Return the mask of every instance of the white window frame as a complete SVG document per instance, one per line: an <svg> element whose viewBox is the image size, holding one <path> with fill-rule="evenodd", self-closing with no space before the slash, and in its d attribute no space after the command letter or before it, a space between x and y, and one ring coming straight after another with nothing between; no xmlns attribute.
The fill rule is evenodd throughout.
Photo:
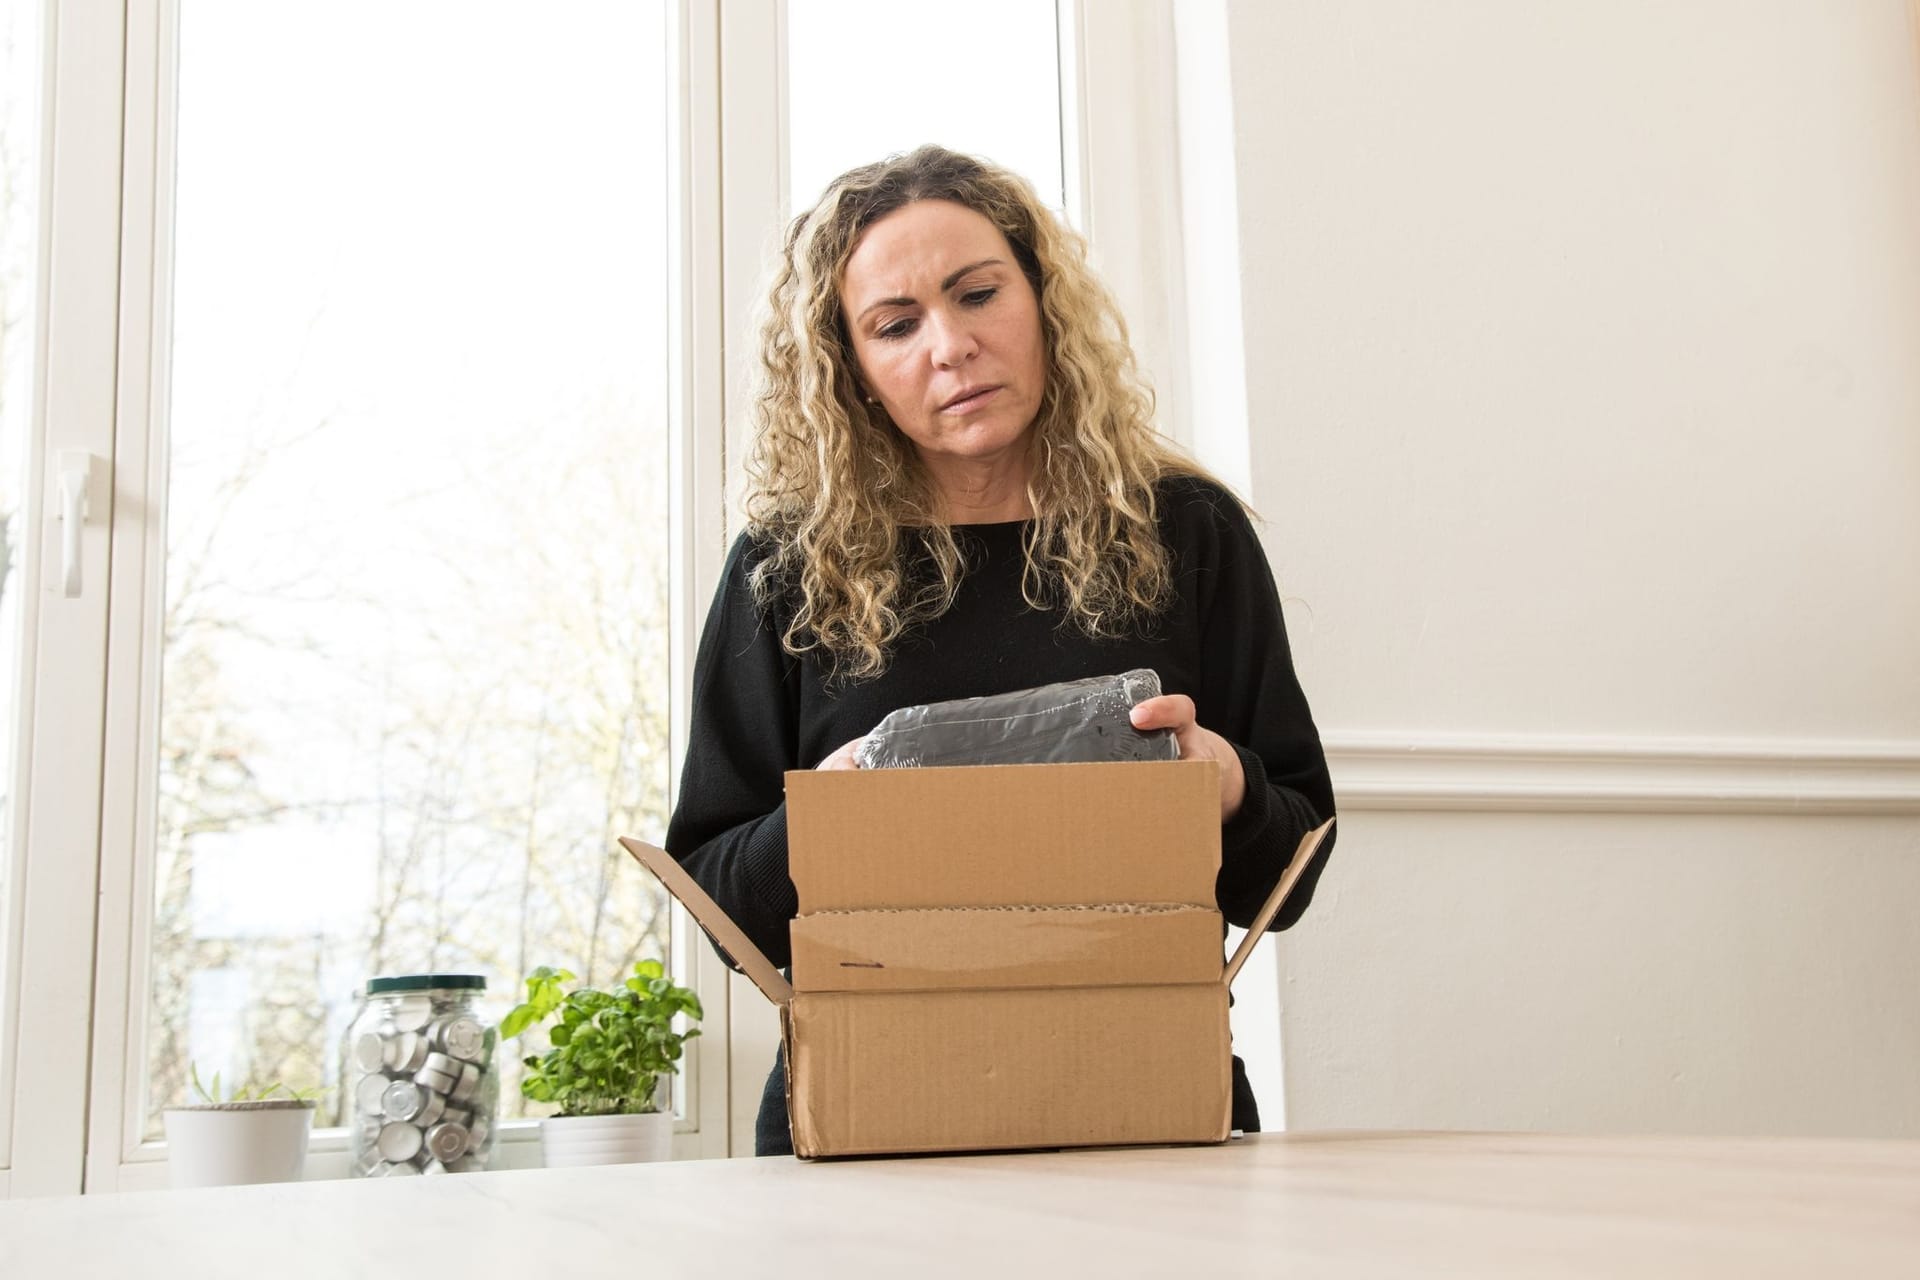
<svg viewBox="0 0 1920 1280"><path fill-rule="evenodd" d="M1179 157L1175 0L1130 0L1122 4L1097 0L1059 0L1063 165L1069 217L1090 242L1091 262L1115 296L1127 321L1136 363L1155 393L1157 423L1161 431L1185 448L1194 445L1188 375L1186 257L1182 225L1183 176Z"/></svg>
<svg viewBox="0 0 1920 1280"><path fill-rule="evenodd" d="M126 490L139 495L115 530L101 839L100 926L93 1008L93 1081L88 1113L87 1191L150 1189L167 1185L167 1144L143 1139L150 911L154 805L159 650L149 620L164 589L167 461L163 444L168 403L170 261L153 250L173 243L171 178L175 170L170 104L176 99L178 0L135 0L128 10L126 84L127 151L124 162L118 463ZM700 495L718 487L719 452L675 430L668 446L671 597L699 599L698 581L718 576L718 537L698 529L715 515ZM726 1037L702 1037L691 1045L677 1085L684 1114L675 1130L676 1157L726 1155ZM697 85L667 96L681 170L670 183L669 228L682 234L682 249L713 237L689 217L697 202L688 173L692 132L712 125L690 106L705 100ZM694 297L670 271L680 312L670 331L669 409L671 422L698 422L680 402L698 388L714 335L686 331ZM726 1010L724 966L676 910L671 944L673 962L723 1020ZM538 1123L514 1120L497 1126L494 1168L534 1167L539 1163ZM669 646L675 728L683 735L685 692L691 685L686 654L699 633L683 611ZM343 1131L317 1134L309 1150L308 1178L346 1177L349 1156ZM682 75L711 64L688 48L700 39L697 7L674 5L668 11ZM676 736L672 755L677 766L683 736Z"/></svg>
<svg viewBox="0 0 1920 1280"><path fill-rule="evenodd" d="M13 1125L7 1194L18 1196L78 1191L84 1154L101 766L97 728L104 713L109 528L117 502L112 475L118 287L122 16L117 6L48 0L44 31L39 313L28 480L29 517L23 569L22 745L16 776L14 838L20 859L10 913L17 964L10 966L6 1013ZM61 569L52 459L67 450L83 450L98 459L82 536L82 594L71 599L54 593Z"/></svg>
<svg viewBox="0 0 1920 1280"><path fill-rule="evenodd" d="M148 893L137 750L159 654L143 628L164 564L164 524L148 512L164 498L165 462L149 424L167 402L165 328L154 308L168 286L154 247L169 245L171 156L162 123L174 70L175 0L47 0L48 77L38 401L30 471L44 500L54 451L84 448L104 461L84 542L86 591L77 601L48 596L59 548L46 502L29 522L22 713L33 718L20 757L14 837L20 870L9 907L5 1053L0 1054L0 1107L12 1100L11 1144L0 1140L0 1196L128 1189L165 1185L164 1144L138 1142L145 1006L138 905ZM785 0L668 0L678 39L682 92L668 104L680 155L668 225L684 255L674 286L669 421L688 425L669 445L674 776L685 740L692 656L738 515L751 358L749 320L786 215ZM1137 356L1158 390L1163 430L1185 442L1181 256L1170 0L1123 4L1060 0L1063 183L1072 220L1095 239L1095 257L1130 319ZM776 1014L676 911L674 958L692 974L709 1011L687 1076L676 1156L751 1155L754 1114L778 1032ZM345 1174L343 1140L317 1139L308 1177ZM503 1168L537 1161L530 1126L501 1140Z"/></svg>

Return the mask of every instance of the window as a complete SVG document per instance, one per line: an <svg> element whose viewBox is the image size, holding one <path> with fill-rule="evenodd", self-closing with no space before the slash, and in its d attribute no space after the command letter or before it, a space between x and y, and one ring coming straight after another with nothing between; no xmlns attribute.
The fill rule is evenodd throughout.
<svg viewBox="0 0 1920 1280"><path fill-rule="evenodd" d="M444 6L186 6L180 22L170 310L167 371L164 590L156 595L158 737L148 744L152 885L146 954L145 1137L158 1138L161 1107L185 1099L188 1069L309 1086L338 1082L338 1048L360 982L379 973L481 972L502 1012L528 968L550 962L603 985L667 944L667 905L614 845L620 833L660 839L667 814L665 30L658 5L573 5L564 21L478 21ZM506 1054L503 1108L517 1114L516 1066Z"/></svg>
<svg viewBox="0 0 1920 1280"><path fill-rule="evenodd" d="M548 962L607 983L636 955L662 953L708 1000L709 1016L679 1082L680 1154L723 1154L749 1140L775 1020L756 994L731 1002L724 966L614 842L663 836L694 644L725 552L727 484L739 475L747 333L771 230L843 168L928 140L996 157L1065 207L1084 112L1059 36L1132 9L998 0L965 18L994 41L989 104L948 93L882 103L845 66L918 66L953 37L950 9L810 0L583 0L554 15L499 4L251 6L196 0L0 0L0 136L8 178L0 277L8 325L0 352L0 672L19 675L0 722L17 765L0 774L0 1015L11 1019L0 1064L0 1195L162 1186L161 1108L182 1096L188 1069L335 1087L356 986L381 972L475 970L489 977L492 1012L504 1011L526 969ZM91 459L76 597L24 589L59 561L55 464ZM343 1171L342 1137L320 1133L309 1175Z"/></svg>
<svg viewBox="0 0 1920 1280"><path fill-rule="evenodd" d="M1058 24L1054 5L1046 0L977 0L961 9L933 0L787 0L789 183L786 198L794 212L810 207L830 179L854 166L929 142L990 158L1033 181L1043 201L1064 210Z"/></svg>

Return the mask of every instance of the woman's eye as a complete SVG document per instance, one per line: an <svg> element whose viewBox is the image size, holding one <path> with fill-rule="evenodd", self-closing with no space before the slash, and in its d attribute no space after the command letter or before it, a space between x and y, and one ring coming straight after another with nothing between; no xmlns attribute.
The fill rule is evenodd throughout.
<svg viewBox="0 0 1920 1280"><path fill-rule="evenodd" d="M896 339L905 337L912 332L914 324L913 320L906 318L900 318L881 327L877 332L877 336L882 339Z"/></svg>
<svg viewBox="0 0 1920 1280"><path fill-rule="evenodd" d="M985 287L965 293L962 297L962 301L968 306L980 306L991 300L998 292L998 287Z"/></svg>

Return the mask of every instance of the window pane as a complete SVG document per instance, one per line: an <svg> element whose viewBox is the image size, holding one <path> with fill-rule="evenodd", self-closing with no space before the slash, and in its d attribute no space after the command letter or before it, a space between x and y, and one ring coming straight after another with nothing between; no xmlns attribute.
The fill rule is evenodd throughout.
<svg viewBox="0 0 1920 1280"><path fill-rule="evenodd" d="M497 1018L532 965L553 964L607 984L643 955L666 955L666 902L614 844L618 834L663 835L668 781L665 6L604 0L533 15L521 5L332 3L321 6L186 4L180 33L165 592L147 1058L149 1134L189 1071L335 1087L356 987L378 973L481 972ZM501 1105L518 1114L517 1055L507 1051Z"/></svg>
<svg viewBox="0 0 1920 1280"><path fill-rule="evenodd" d="M0 834L0 1042L0 1118L0 1168L5 1166L10 1149L8 1109L12 1095L5 1000L10 987L12 892L19 850L14 847L14 791L18 762L17 741L27 727L20 720L22 617L27 519L26 471L34 388L34 350L36 346L40 175L41 0L0 0L0 681Z"/></svg>
<svg viewBox="0 0 1920 1280"><path fill-rule="evenodd" d="M1057 16L1054 0L976 0L964 6L927 0L788 0L789 207L796 212L811 207L828 181L852 167L929 142L983 156L1024 175L1056 210L1064 207L1060 131Z"/></svg>

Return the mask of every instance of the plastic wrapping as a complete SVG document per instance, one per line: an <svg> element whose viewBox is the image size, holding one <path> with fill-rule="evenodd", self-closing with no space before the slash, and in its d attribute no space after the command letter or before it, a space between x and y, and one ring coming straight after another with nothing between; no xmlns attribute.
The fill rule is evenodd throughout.
<svg viewBox="0 0 1920 1280"><path fill-rule="evenodd" d="M857 764L866 769L1026 763L1059 763L1178 759L1178 745L1170 730L1136 731L1128 715L1135 704L1161 694L1159 676L1148 668L1118 674L1053 684L1010 693L904 708L887 715L856 750Z"/></svg>

